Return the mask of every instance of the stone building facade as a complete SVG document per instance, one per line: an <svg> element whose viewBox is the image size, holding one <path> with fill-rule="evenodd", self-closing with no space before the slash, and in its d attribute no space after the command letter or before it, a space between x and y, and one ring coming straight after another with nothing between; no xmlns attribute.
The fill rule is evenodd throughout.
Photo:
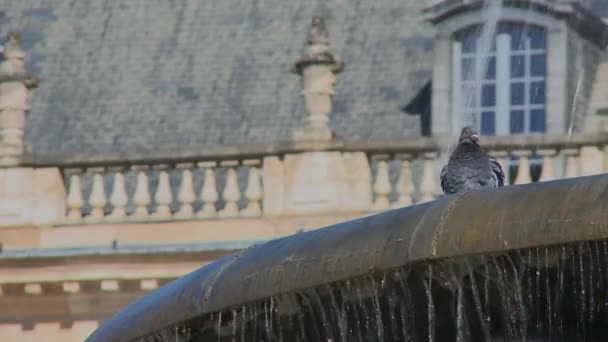
<svg viewBox="0 0 608 342"><path fill-rule="evenodd" d="M218 1L28 1L0 1L0 20L7 31L0 74L0 341L80 341L113 313L140 296L222 256L260 242L407 205L428 201L440 196L438 173L454 144L455 134L466 123L480 127L485 147L505 165L512 185L608 172L608 23L608 9L603 0L577 2L444 0L328 1L321 5L300 1Z"/></svg>

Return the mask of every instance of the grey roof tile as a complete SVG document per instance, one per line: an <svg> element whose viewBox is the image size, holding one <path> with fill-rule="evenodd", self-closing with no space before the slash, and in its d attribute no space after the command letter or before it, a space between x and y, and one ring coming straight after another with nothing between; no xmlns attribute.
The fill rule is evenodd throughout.
<svg viewBox="0 0 608 342"><path fill-rule="evenodd" d="M430 78L433 28L421 20L420 11L427 3L420 0L330 0L322 2L297 0L225 0L221 1L167 0L0 0L0 31L21 30L27 53L27 67L41 79L40 87L32 93L26 129L26 146L30 152L79 153L221 143L265 143L289 139L294 128L304 126L306 115L303 110L299 77L289 73L291 65L302 53L311 17L319 14L326 17L333 49L347 64L336 85L337 92L330 125L341 136L353 138L392 137L419 133L418 117L407 115L401 110ZM589 0L601 9L605 1Z"/></svg>

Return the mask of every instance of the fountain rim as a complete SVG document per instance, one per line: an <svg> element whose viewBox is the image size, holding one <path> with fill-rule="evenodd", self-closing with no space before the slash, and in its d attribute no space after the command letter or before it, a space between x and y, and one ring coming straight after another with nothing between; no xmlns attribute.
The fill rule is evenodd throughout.
<svg viewBox="0 0 608 342"><path fill-rule="evenodd" d="M196 317L275 295L348 279L363 275L407 266L422 261L485 253L500 253L508 250L561 244L594 239L608 238L608 174L473 191L442 197L434 201L397 209L315 230L269 241L222 258L170 283L132 303L94 331L87 341L126 341L141 337Z"/></svg>

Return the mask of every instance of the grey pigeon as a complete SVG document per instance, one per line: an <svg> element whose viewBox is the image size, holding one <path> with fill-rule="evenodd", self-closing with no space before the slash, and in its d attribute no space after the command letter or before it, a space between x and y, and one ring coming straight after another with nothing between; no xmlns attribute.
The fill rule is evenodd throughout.
<svg viewBox="0 0 608 342"><path fill-rule="evenodd" d="M445 194L452 194L469 190L500 187L504 185L505 176L501 165L492 157L479 146L479 138L477 133L474 128L468 126L462 129L457 148L455 149L450 157L448 164L443 167L440 177L441 186Z"/></svg>

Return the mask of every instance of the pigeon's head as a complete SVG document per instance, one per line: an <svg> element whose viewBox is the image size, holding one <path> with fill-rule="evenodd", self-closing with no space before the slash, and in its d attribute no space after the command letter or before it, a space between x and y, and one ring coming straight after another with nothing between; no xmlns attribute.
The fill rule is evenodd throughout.
<svg viewBox="0 0 608 342"><path fill-rule="evenodd" d="M479 137L477 132L476 129L470 126L469 126L462 128L461 134L459 140L459 144L473 144L477 145L479 142Z"/></svg>

